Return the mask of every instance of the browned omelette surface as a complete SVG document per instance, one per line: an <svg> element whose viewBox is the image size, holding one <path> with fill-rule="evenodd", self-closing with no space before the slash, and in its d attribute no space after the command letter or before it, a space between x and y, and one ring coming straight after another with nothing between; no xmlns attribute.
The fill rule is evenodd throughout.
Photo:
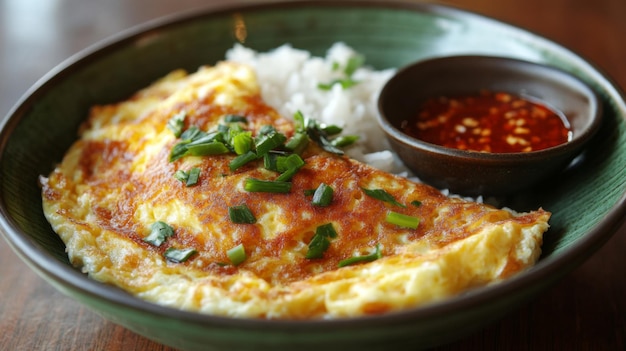
<svg viewBox="0 0 626 351"><path fill-rule="evenodd" d="M277 173L264 168L260 159L231 172L228 165L235 155L189 156L170 162L169 155L178 138L165 126L174 114L186 113L185 128L196 126L205 131L214 130L227 114L246 116L248 129L255 135L262 126L270 124L290 138L294 132L293 122L282 117L261 100L254 74L248 67L225 62L190 75L176 71L120 104L94 107L80 132L80 137L57 168L46 178L42 178L44 211L53 228L65 242L71 262L97 280L115 285L141 298L164 305L218 315L269 318L337 318L379 313L418 306L501 280L532 265L539 256L543 233L548 229L549 213L542 210L518 215L477 203L444 197L438 190L372 168L343 156L328 153L311 142L302 155L305 165L293 176L291 192L282 194L245 191L243 184L249 178L275 180ZM337 234L321 258L312 259L304 257L317 227L331 222ZM155 221L162 221L174 228L174 235L158 247L144 241ZM316 188L323 182L335 189L331 205L324 207L314 206L305 191ZM246 204L257 219L255 224L234 224L229 217L228 207ZM390 210L420 219L417 229L403 228L385 221ZM163 256L167 248L192 248L198 252L182 263L171 262ZM194 167L201 169L198 184L188 187L173 176L176 171ZM378 245L383 258L340 268L338 262L354 256L371 254ZM362 189L383 189L406 207L397 206L366 195ZM227 251L241 243L246 250L246 260L237 266L228 263Z"/></svg>

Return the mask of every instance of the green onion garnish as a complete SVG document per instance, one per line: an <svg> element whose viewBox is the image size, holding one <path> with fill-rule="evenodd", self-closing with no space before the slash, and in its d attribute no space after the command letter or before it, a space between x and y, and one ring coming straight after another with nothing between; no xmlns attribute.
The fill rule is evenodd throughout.
<svg viewBox="0 0 626 351"><path fill-rule="evenodd" d="M326 151L340 155L343 155L344 153L341 149L333 144L330 138L331 135L325 131L325 127L326 129L330 128L331 133L337 132L336 129L329 126L324 126L312 119L308 119L304 117L300 111L299 111L294 115L294 119L298 128L302 127L301 128L305 131L309 138L315 142Z"/></svg>
<svg viewBox="0 0 626 351"><path fill-rule="evenodd" d="M280 193L288 193L291 189L292 183L288 182L278 181L274 181L262 180L253 178L249 178L245 180L244 189L249 192L257 192Z"/></svg>
<svg viewBox="0 0 626 351"><path fill-rule="evenodd" d="M419 218L406 215L391 211L386 215L386 221L389 223L394 224L398 226L408 228L415 229L418 227L420 220Z"/></svg>
<svg viewBox="0 0 626 351"><path fill-rule="evenodd" d="M299 169L303 167L305 164L304 160L297 154L292 154L288 156L280 156L277 158L276 165L278 171L283 173L275 180L285 182L290 181L293 176L297 173Z"/></svg>
<svg viewBox="0 0 626 351"><path fill-rule="evenodd" d="M246 117L245 116L229 114L224 116L224 122L228 123L232 123L241 122L246 123L248 122Z"/></svg>
<svg viewBox="0 0 626 351"><path fill-rule="evenodd" d="M363 65L365 61L364 57L360 55L356 55L349 58L344 69L344 74L349 77L359 68Z"/></svg>
<svg viewBox="0 0 626 351"><path fill-rule="evenodd" d="M217 141L213 141L213 142L197 144L187 144L187 151L185 155L199 156L214 155L225 154L231 151L222 143Z"/></svg>
<svg viewBox="0 0 626 351"><path fill-rule="evenodd" d="M151 225L151 233L146 237L143 240L155 246L159 246L169 237L173 236L174 232L173 228L164 222L158 221Z"/></svg>
<svg viewBox="0 0 626 351"><path fill-rule="evenodd" d="M258 132L259 135L265 135L270 134L277 131L276 130L272 125L265 125L261 127Z"/></svg>
<svg viewBox="0 0 626 351"><path fill-rule="evenodd" d="M340 134L343 130L344 129L336 125L322 125L321 128L326 134L326 135L330 136L338 134Z"/></svg>
<svg viewBox="0 0 626 351"><path fill-rule="evenodd" d="M217 132L225 135L229 134L230 130L230 126L228 125L222 124L218 124L217 128Z"/></svg>
<svg viewBox="0 0 626 351"><path fill-rule="evenodd" d="M165 251L164 256L170 261L175 263L179 263L187 261L191 256L197 253L196 249L190 248L182 249L178 249L171 247Z"/></svg>
<svg viewBox="0 0 626 351"><path fill-rule="evenodd" d="M324 207L329 206L332 201L334 189L333 188L324 183L321 183L314 193L311 203L316 206Z"/></svg>
<svg viewBox="0 0 626 351"><path fill-rule="evenodd" d="M258 155L263 155L267 153L271 150L280 146L283 145L286 140L286 137L283 133L273 132L268 134L259 136L256 141L256 150Z"/></svg>
<svg viewBox="0 0 626 351"><path fill-rule="evenodd" d="M203 135L205 135L205 133L200 130L197 126L191 126L180 135L180 139L184 141L185 142L190 142L194 140L195 140Z"/></svg>
<svg viewBox="0 0 626 351"><path fill-rule="evenodd" d="M223 136L219 132L207 133L203 132L196 127L192 126L180 135L181 141L173 147L170 153L169 161L172 162L185 156L191 155L200 156L205 155L222 154L228 152L229 150L221 141L223 140Z"/></svg>
<svg viewBox="0 0 626 351"><path fill-rule="evenodd" d="M359 138L359 136L355 135L348 135L344 136L340 136L336 138L331 141L331 144L336 147L345 147L351 145L356 142Z"/></svg>
<svg viewBox="0 0 626 351"><path fill-rule="evenodd" d="M336 238L337 234L332 224L333 223L327 223L316 228L316 232L308 246L308 250L305 257L308 259L322 258L324 253L330 245L330 238Z"/></svg>
<svg viewBox="0 0 626 351"><path fill-rule="evenodd" d="M170 153L169 160L171 162L183 157L186 154L187 150L186 144L182 143L177 143L172 149Z"/></svg>
<svg viewBox="0 0 626 351"><path fill-rule="evenodd" d="M189 173L183 170L177 170L174 175L174 178L184 183L186 183L188 178L189 178Z"/></svg>
<svg viewBox="0 0 626 351"><path fill-rule="evenodd" d="M186 113L185 111L181 111L175 115L170 118L167 123L167 127L174 133L175 137L180 137L183 131L184 123L184 121L186 117Z"/></svg>
<svg viewBox="0 0 626 351"><path fill-rule="evenodd" d="M419 201L417 200L415 200L411 202L411 206L412 205L416 207L422 206L420 205L423 204Z"/></svg>
<svg viewBox="0 0 626 351"><path fill-rule="evenodd" d="M295 126L296 131L302 133L302 132L306 132L306 122L307 122L304 116L301 111L297 110L294 114L293 118Z"/></svg>
<svg viewBox="0 0 626 351"><path fill-rule="evenodd" d="M236 266L244 262L247 258L243 244L240 244L236 246L227 251L227 255L232 264Z"/></svg>
<svg viewBox="0 0 626 351"><path fill-rule="evenodd" d="M278 172L277 163L278 154L274 153L271 152L264 155L263 154L264 163L264 167L265 169L274 171Z"/></svg>
<svg viewBox="0 0 626 351"><path fill-rule="evenodd" d="M248 131L249 132L240 132L235 134L232 139L231 143L237 155L241 155L246 153L252 149L253 143L252 133Z"/></svg>
<svg viewBox="0 0 626 351"><path fill-rule="evenodd" d="M230 219L233 223L242 224L252 224L256 223L256 218L246 204L241 204L243 205L233 206L228 208L228 211Z"/></svg>
<svg viewBox="0 0 626 351"><path fill-rule="evenodd" d="M289 182L297 172L298 170L298 168L291 168L282 173L277 177L275 181L282 182Z"/></svg>
<svg viewBox="0 0 626 351"><path fill-rule="evenodd" d="M194 185L198 182L201 169L197 167L193 167L189 172L188 177L186 181L186 186L189 187Z"/></svg>
<svg viewBox="0 0 626 351"><path fill-rule="evenodd" d="M327 84L322 83L318 84L318 88L322 90L330 90L334 84L341 83L342 88L346 89L358 84L358 81L353 80L352 76L356 70L362 66L364 62L364 57L360 55L357 55L349 58L343 70L344 78L336 79ZM337 70L339 67L339 63L333 63L333 70Z"/></svg>
<svg viewBox="0 0 626 351"><path fill-rule="evenodd" d="M175 172L174 177L178 180L186 184L187 187L193 186L193 185L197 184L199 177L200 173L200 169L196 167L194 167L188 172L187 172L183 170L179 170Z"/></svg>
<svg viewBox="0 0 626 351"><path fill-rule="evenodd" d="M382 254L380 250L380 246L381 245L377 244L374 252L368 255L358 256L354 256L350 258L340 261L338 265L340 267L344 267L350 265L351 265L362 262L371 262L376 260L382 258Z"/></svg>
<svg viewBox="0 0 626 351"><path fill-rule="evenodd" d="M336 79L328 83L319 83L317 87L321 90L331 90L334 85L336 84L340 84L343 89L347 89L359 83L356 81L350 78L343 78L341 79Z"/></svg>
<svg viewBox="0 0 626 351"><path fill-rule="evenodd" d="M249 151L246 153L238 156L231 160L230 164L229 162L229 167L231 171L234 171L246 164L252 161L257 159L257 156L253 151Z"/></svg>
<svg viewBox="0 0 626 351"><path fill-rule="evenodd" d="M308 137L305 133L297 132L299 133L295 133L293 137L288 140L285 145L286 149L297 154L301 154L307 146L309 142L309 138Z"/></svg>
<svg viewBox="0 0 626 351"><path fill-rule="evenodd" d="M279 156L276 161L277 171L282 172L295 168L298 169L305 165L304 160L297 154L292 154L288 156Z"/></svg>
<svg viewBox="0 0 626 351"><path fill-rule="evenodd" d="M367 195L378 200L379 200L390 203L394 205L406 208L406 205L399 203L393 196L382 189L370 189L362 188L362 189L366 194Z"/></svg>

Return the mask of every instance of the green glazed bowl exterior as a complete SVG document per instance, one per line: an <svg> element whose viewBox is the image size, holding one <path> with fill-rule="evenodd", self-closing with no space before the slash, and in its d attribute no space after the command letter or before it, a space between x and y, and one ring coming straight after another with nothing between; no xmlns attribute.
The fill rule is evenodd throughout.
<svg viewBox="0 0 626 351"><path fill-rule="evenodd" d="M150 23L115 37L70 59L41 80L12 110L0 133L0 231L18 255L34 270L58 289L109 319L147 337L182 350L358 350L421 349L455 340L497 319L524 301L539 293L585 260L615 232L626 213L626 105L620 91L595 67L567 49L531 33L484 17L442 6L382 1L273 2L266 4L230 5L182 15ZM86 116L89 106L121 100L172 70L182 68L194 71L200 66L223 59L225 51L238 41L254 49L263 51L288 43L321 56L335 41L343 41L365 55L368 64L377 68L400 67L420 59L451 54L481 54L513 57L559 67L587 82L601 96L604 112L602 129L586 149L577 167L555 177L537 189L507 198L506 205L519 210L541 207L552 212L551 229L546 235L542 258L534 268L500 284L477 290L430 306L387 315L344 320L292 321L244 320L201 315L157 306L134 298L116 288L93 281L69 264L63 245L43 217L38 177L49 173L76 137L79 124Z"/></svg>

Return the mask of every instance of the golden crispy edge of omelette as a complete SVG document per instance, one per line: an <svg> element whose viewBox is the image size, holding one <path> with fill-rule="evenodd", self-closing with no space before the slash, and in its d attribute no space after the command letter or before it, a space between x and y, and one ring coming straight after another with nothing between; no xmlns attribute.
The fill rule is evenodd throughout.
<svg viewBox="0 0 626 351"><path fill-rule="evenodd" d="M167 126L174 116L184 116L181 127L187 131L193 127L208 133L216 131L228 115L245 116L239 127L257 139L267 124L289 139L297 132L292 121L284 118L262 101L254 73L246 66L223 61L213 67L203 67L193 74L175 71L121 103L93 107L88 118L80 128L80 137L48 177L41 177L44 214L65 244L71 263L96 280L119 287L140 298L174 308L232 317L303 319L351 317L383 313L419 306L502 280L534 264L539 257L543 234L548 228L549 213L542 210L519 214L464 200L446 197L434 188L380 171L342 155L329 153L311 141L301 154L304 164L288 182L291 187L287 193L253 192L245 189L249 178L272 181L280 174L265 168L263 159L255 159L232 171L229 165L237 155L232 152L206 156L187 155L171 161L172 150L181 140ZM310 191L323 184L333 189L332 200L326 207L313 205ZM228 209L244 205L254 217L253 223L234 223ZM386 220L391 212L408 216L420 222L415 229ZM156 222L171 230L158 245L148 239ZM196 184L189 185L175 174L189 175L192 169L199 171ZM228 250L238 247L244 251L243 262L233 262ZM366 190L377 190L393 197L394 203L366 194ZM315 255L309 255L315 240L327 244ZM364 256L371 258L339 267L345 260ZM187 252L185 259L172 258L167 252ZM332 235L319 229L332 227Z"/></svg>

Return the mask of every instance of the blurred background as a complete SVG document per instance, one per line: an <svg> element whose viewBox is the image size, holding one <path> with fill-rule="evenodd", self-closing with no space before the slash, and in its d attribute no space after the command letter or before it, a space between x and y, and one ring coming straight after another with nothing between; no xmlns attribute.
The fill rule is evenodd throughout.
<svg viewBox="0 0 626 351"><path fill-rule="evenodd" d="M89 46L112 35L141 23L172 13L211 6L228 5L229 0L18 0L0 0L0 116L4 116L15 102L25 91L48 71L72 55ZM511 1L485 0L449 0L445 1L421 1L446 4L482 14L525 28L562 44L595 63L614 77L622 78L622 86L626 85L626 52L622 49L626 35L626 0L602 0L598 1L578 0L515 0Z"/></svg>

